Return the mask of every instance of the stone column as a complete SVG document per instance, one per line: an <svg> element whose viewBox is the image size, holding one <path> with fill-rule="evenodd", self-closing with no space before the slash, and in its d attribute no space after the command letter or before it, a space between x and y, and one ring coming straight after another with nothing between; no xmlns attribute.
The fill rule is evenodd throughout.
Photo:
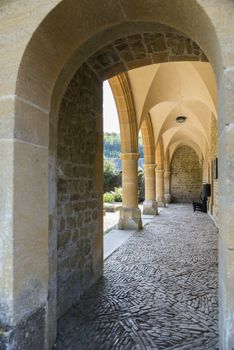
<svg viewBox="0 0 234 350"><path fill-rule="evenodd" d="M145 164L144 166L145 186L145 200L143 204L143 214L150 215L158 215L158 207L157 202L155 199L155 169L156 165L154 164Z"/></svg>
<svg viewBox="0 0 234 350"><path fill-rule="evenodd" d="M162 206L163 207L165 206L164 189L164 169L160 168L156 168L155 172L156 176L156 201L158 202L158 206Z"/></svg>
<svg viewBox="0 0 234 350"><path fill-rule="evenodd" d="M139 153L121 153L122 167L122 178L123 200L123 206L120 211L119 223L118 225L119 229L125 229L123 230L134 229L141 229L142 227L141 213L138 207L138 165Z"/></svg>
<svg viewBox="0 0 234 350"><path fill-rule="evenodd" d="M164 173L164 190L165 196L164 194L165 199L165 203L168 204L171 202L171 198L170 183L170 178L171 172L169 170L165 170Z"/></svg>

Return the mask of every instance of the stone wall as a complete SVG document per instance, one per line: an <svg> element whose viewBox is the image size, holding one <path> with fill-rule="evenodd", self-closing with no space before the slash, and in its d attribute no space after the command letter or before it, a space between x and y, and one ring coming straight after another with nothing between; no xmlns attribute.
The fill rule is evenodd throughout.
<svg viewBox="0 0 234 350"><path fill-rule="evenodd" d="M172 160L171 167L171 190L172 200L176 202L190 202L194 199L199 198L200 193L202 189L202 168L197 155L193 149L187 146L182 146L176 150Z"/></svg>
<svg viewBox="0 0 234 350"><path fill-rule="evenodd" d="M100 129L100 118L102 118L102 81L84 64L75 75L69 85L61 105L59 119L58 129L57 168L57 181L58 195L57 199L58 217L58 234L57 283L58 295L57 312L60 317L82 294L100 275L94 271L94 259L95 241L100 229L99 201L100 191L96 179L97 171L96 167L97 155L100 150L100 139L102 143L102 133ZM102 271L101 265L97 270Z"/></svg>
<svg viewBox="0 0 234 350"><path fill-rule="evenodd" d="M216 223L218 224L218 180L216 179L214 179L213 186L213 194L214 198L213 203L213 210L212 214L214 218Z"/></svg>

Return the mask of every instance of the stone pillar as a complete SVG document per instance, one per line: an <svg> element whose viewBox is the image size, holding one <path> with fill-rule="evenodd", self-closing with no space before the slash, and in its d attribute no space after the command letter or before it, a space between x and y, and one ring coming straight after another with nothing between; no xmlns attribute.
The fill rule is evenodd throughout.
<svg viewBox="0 0 234 350"><path fill-rule="evenodd" d="M156 176L156 201L158 202L158 206L164 207L165 206L164 189L164 169L160 168L156 168L155 172Z"/></svg>
<svg viewBox="0 0 234 350"><path fill-rule="evenodd" d="M121 153L122 167L122 178L123 200L123 206L120 211L119 223L118 225L119 229L125 229L123 230L134 229L141 229L142 227L141 213L138 207L138 165L139 153Z"/></svg>
<svg viewBox="0 0 234 350"><path fill-rule="evenodd" d="M170 178L171 172L169 170L165 170L164 173L164 190L165 196L164 194L165 199L165 203L168 204L171 202L171 198L170 183Z"/></svg>
<svg viewBox="0 0 234 350"><path fill-rule="evenodd" d="M155 169L156 165L154 164L145 164L144 166L145 186L145 200L143 204L143 214L150 215L158 215L158 207L157 202L155 199Z"/></svg>

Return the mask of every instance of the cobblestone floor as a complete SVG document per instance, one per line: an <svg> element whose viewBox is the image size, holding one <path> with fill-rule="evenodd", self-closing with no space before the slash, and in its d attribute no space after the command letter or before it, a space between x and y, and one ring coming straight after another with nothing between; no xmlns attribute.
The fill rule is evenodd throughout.
<svg viewBox="0 0 234 350"><path fill-rule="evenodd" d="M133 236L111 256L106 260L104 276L59 322L56 350L127 350L176 349L180 350L199 349L218 349L217 312L217 230L208 215L199 212L193 213L191 206L181 205L173 205L166 209L140 232Z"/></svg>

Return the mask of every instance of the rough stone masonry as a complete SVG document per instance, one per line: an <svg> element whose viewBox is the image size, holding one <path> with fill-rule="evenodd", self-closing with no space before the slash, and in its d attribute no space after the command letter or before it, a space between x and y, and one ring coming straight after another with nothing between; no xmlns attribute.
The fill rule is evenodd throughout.
<svg viewBox="0 0 234 350"><path fill-rule="evenodd" d="M172 199L176 202L190 202L194 199L198 199L202 188L202 167L200 163L197 155L194 150L190 147L186 146L181 146L183 147L178 148L173 157L171 167L171 191Z"/></svg>
<svg viewBox="0 0 234 350"><path fill-rule="evenodd" d="M80 296L93 282L98 276L94 276L93 265L93 255L95 235L98 233L98 190L95 181L95 159L98 146L98 141L101 136L97 130L97 122L102 114L102 83L88 67L84 64L75 75L69 85L62 102L59 118L58 133L58 160L57 175L58 197L58 258L57 277L58 299L57 310L58 308L58 316L62 315Z"/></svg>

